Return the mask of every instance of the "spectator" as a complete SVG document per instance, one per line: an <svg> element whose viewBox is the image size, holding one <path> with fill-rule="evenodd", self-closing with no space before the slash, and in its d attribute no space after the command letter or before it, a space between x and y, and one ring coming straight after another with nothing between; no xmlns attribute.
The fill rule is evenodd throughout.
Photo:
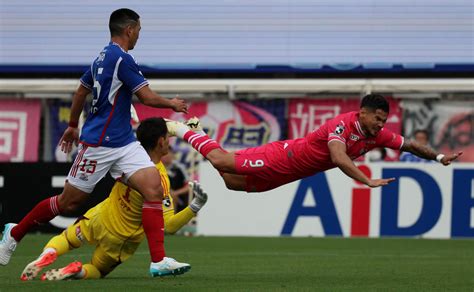
<svg viewBox="0 0 474 292"><path fill-rule="evenodd" d="M414 140L419 143L425 146L429 146L429 134L427 130L419 129L414 132ZM431 160L427 160L417 156L409 152L403 152L400 156L400 161L407 162L423 162L428 163L432 162Z"/></svg>
<svg viewBox="0 0 474 292"><path fill-rule="evenodd" d="M175 212L179 212L188 206L189 196L189 189L188 185L189 177L185 166L176 160L175 161L175 156L173 151L170 146L168 154L162 157L162 162L166 168L169 176L170 182L170 193L175 203Z"/></svg>

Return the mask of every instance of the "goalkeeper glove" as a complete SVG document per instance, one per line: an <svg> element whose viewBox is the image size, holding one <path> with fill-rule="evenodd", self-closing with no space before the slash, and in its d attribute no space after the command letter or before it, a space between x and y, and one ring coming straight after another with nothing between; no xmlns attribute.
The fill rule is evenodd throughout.
<svg viewBox="0 0 474 292"><path fill-rule="evenodd" d="M193 198L189 206L194 213L198 213L202 207L206 204L207 200L208 197L206 192L202 189L201 185L196 181L192 182L189 182L189 186L192 190L193 194Z"/></svg>

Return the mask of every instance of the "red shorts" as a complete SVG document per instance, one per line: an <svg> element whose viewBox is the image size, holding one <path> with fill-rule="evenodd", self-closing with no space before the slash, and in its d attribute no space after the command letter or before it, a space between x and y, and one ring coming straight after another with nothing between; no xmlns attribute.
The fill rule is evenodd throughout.
<svg viewBox="0 0 474 292"><path fill-rule="evenodd" d="M278 141L257 147L240 150L235 152L235 168L237 174L246 175L247 192L261 192L270 190L295 180L300 179L292 172L287 152L284 146L284 141Z"/></svg>

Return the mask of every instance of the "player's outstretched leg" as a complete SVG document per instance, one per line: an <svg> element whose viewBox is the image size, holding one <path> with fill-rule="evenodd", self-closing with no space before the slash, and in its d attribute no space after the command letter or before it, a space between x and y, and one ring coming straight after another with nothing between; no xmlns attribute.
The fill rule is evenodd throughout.
<svg viewBox="0 0 474 292"><path fill-rule="evenodd" d="M209 153L210 152L215 149L219 149L224 153L226 153L216 141L212 139L203 131L198 118L196 117L188 120L187 124L181 122L170 120L166 120L166 124L170 135L179 137L184 140L188 143L195 149L199 152L206 158Z"/></svg>
<svg viewBox="0 0 474 292"><path fill-rule="evenodd" d="M24 281L33 280L39 273L43 268L55 262L57 258L57 252L53 249L47 249L35 260L28 264L23 271L21 275L20 279Z"/></svg>
<svg viewBox="0 0 474 292"><path fill-rule="evenodd" d="M41 276L41 280L48 280L52 281L63 280L74 279L81 273L82 269L82 263L77 261L71 263L65 267L58 269L53 269L48 271Z"/></svg>
<svg viewBox="0 0 474 292"><path fill-rule="evenodd" d="M151 263L150 268L150 273L152 277L160 277L174 275L180 275L185 273L191 269L190 265L186 263L180 263L175 260L175 259L167 257L164 257L163 260L157 263Z"/></svg>
<svg viewBox="0 0 474 292"><path fill-rule="evenodd" d="M0 265L7 265L9 262L12 255L15 250L17 245L17 241L11 236L11 230L18 224L11 223L7 223L9 224L5 224L5 227L3 233L3 237L1 241L0 242Z"/></svg>

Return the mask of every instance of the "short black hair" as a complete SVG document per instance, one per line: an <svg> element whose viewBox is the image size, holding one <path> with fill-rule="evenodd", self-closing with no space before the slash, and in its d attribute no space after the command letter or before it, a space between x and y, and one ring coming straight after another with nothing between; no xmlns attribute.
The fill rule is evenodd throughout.
<svg viewBox="0 0 474 292"><path fill-rule="evenodd" d="M389 104L387 100L381 95L377 94L368 94L362 99L361 103L360 108L366 108L370 109L374 111L378 109L380 109L387 113L389 113Z"/></svg>
<svg viewBox="0 0 474 292"><path fill-rule="evenodd" d="M168 128L167 130L166 122L163 118L159 117L155 117L153 118L149 118L142 121L138 127L136 132L137 138L146 151L151 151L156 147L158 139L161 137L165 137L168 133Z"/></svg>
<svg viewBox="0 0 474 292"><path fill-rule="evenodd" d="M109 29L112 37L115 36L122 35L123 29L129 25L135 25L138 23L140 16L134 11L130 9L126 8L122 8L117 10L116 10L110 15L109 24Z"/></svg>

